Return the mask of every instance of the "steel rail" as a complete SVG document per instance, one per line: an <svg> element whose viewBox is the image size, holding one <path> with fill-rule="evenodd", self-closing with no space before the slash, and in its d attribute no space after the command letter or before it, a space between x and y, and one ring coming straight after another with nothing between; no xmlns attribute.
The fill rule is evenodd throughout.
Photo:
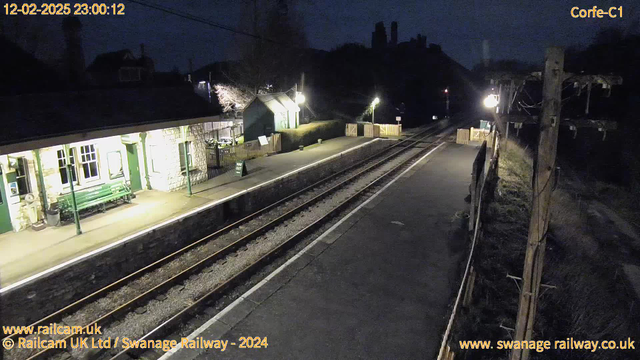
<svg viewBox="0 0 640 360"><path fill-rule="evenodd" d="M312 189L360 166L378 157L392 149L401 146L434 127L434 125L425 127L425 129L382 150L344 169L334 173L306 187L238 220L230 224L163 257L99 289L52 313L34 322L26 327L36 327L47 322L56 322L56 320L61 318L83 305L105 293L116 290L127 283L136 279L147 273L156 269L176 258L180 255L205 243L210 240L234 229L245 223L250 221L282 204L295 198ZM23 337L27 335L20 334L11 334L4 337L2 340Z"/></svg>
<svg viewBox="0 0 640 360"><path fill-rule="evenodd" d="M241 270L235 275L209 292L205 294L139 339L137 341L156 339L164 335L177 324L181 323L185 317L198 311L201 307L205 306L212 301L219 299L223 295L224 291L245 279L251 276L258 270L262 268L264 264L268 264L270 259L282 251L292 247L300 241L306 236L325 222L325 220L330 218L341 211L355 200L368 193L372 187L391 175L396 173L404 167L409 165L423 154L434 147L440 144L436 141L428 144L418 152L386 172L343 201L334 208L295 234L248 266ZM134 354L141 349L126 349L121 351L110 359L114 360L128 358L129 355ZM427 137L433 136L433 133L425 136ZM414 143L420 143L422 138ZM444 130L440 132L446 132L445 128Z"/></svg>
<svg viewBox="0 0 640 360"><path fill-rule="evenodd" d="M210 255L177 274L119 306L83 327L85 329L98 324L103 327L120 314L145 301L151 297L173 286L178 282L241 247L256 237L261 235L308 207L319 200L340 189L347 183L352 181L376 167L381 165L391 158L400 154L426 138L435 135L432 133L422 136L434 126L429 126L424 130L385 149L361 161L346 169L333 174L301 190L215 232L173 253L138 271L147 269L153 265L155 269L160 266L160 262L164 263L198 244L250 220L280 204L314 187L363 164L372 159L378 157L393 148L398 147L409 142L413 142L413 144L402 148L360 171L293 209L228 245L222 249ZM128 280L137 273L133 273L117 281L39 321L41 323L51 318L55 315L60 316L65 309L68 314L70 308L79 306L78 302L87 302L88 298L94 297L98 293L104 293L107 289L114 290L115 284ZM33 359L39 358L47 353L62 351L62 349L45 349L28 358ZM68 335L62 340L67 340L79 336L80 334ZM420 140L413 140L421 135ZM437 129L436 133L443 130Z"/></svg>

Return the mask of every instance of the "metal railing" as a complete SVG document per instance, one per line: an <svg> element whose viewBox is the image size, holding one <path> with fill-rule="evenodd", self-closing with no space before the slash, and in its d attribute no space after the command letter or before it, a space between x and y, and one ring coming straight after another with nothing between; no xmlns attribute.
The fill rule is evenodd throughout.
<svg viewBox="0 0 640 360"><path fill-rule="evenodd" d="M467 305L471 300L471 295L475 278L475 274L472 267L476 245L482 229L481 215L485 207L484 200L488 194L494 191L495 179L498 173L499 155L500 151L499 146L499 133L493 129L492 136L488 138L491 144L487 144L487 140L483 141L482 146L473 164L472 180L470 188L471 196L469 227L469 231L473 233L471 240L471 246L464 272L444 335L438 355L438 360L449 360L454 358L454 354L449 344L452 329L456 319L457 312L460 307L461 303ZM487 154L490 150L490 156L487 170Z"/></svg>

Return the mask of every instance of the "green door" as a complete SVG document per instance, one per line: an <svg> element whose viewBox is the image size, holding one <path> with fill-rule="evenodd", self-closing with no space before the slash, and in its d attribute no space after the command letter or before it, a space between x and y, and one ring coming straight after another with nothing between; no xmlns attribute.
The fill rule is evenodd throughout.
<svg viewBox="0 0 640 360"><path fill-rule="evenodd" d="M126 144L128 164L130 179L131 190L134 192L137 191L142 190L142 187L140 173L138 157L137 148L136 144Z"/></svg>
<svg viewBox="0 0 640 360"><path fill-rule="evenodd" d="M0 167L0 233L4 233L13 230L11 222L6 193L5 191L4 178Z"/></svg>

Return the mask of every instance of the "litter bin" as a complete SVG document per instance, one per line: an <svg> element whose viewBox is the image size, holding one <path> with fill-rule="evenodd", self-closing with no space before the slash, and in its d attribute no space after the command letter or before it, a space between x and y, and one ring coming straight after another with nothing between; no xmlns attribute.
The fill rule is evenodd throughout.
<svg viewBox="0 0 640 360"><path fill-rule="evenodd" d="M55 208L51 208L46 211L46 220L48 225L51 226L58 226L60 223L60 213L59 209Z"/></svg>

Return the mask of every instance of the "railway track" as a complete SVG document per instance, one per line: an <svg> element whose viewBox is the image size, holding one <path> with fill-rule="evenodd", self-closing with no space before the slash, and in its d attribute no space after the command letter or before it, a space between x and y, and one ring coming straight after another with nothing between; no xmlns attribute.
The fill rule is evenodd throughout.
<svg viewBox="0 0 640 360"><path fill-rule="evenodd" d="M452 129L452 124L443 129L436 129L432 126L394 145L318 182L235 222L83 298L32 324L33 327L55 323L61 323L89 328L96 326L106 328L101 337L115 337L121 335L129 328L132 338L147 339L160 338L185 319L195 314L204 306L219 298L227 290L236 286L269 263L276 256L297 243L328 220L354 202L370 193L373 188L382 184L391 175L406 167L421 154L433 147L436 143L425 143L426 139ZM6 359L21 358L35 359L52 357L65 349L45 349L36 353L22 354L15 352L7 355ZM97 355L73 349L71 355L86 358ZM147 313L158 316L149 316L149 322L136 321L136 317ZM69 335L57 338L68 342L79 335ZM126 350L114 355L114 358L127 358ZM139 329L131 329L131 322L139 325ZM418 150L414 148L421 144L425 145ZM18 336L8 336L14 340Z"/></svg>

